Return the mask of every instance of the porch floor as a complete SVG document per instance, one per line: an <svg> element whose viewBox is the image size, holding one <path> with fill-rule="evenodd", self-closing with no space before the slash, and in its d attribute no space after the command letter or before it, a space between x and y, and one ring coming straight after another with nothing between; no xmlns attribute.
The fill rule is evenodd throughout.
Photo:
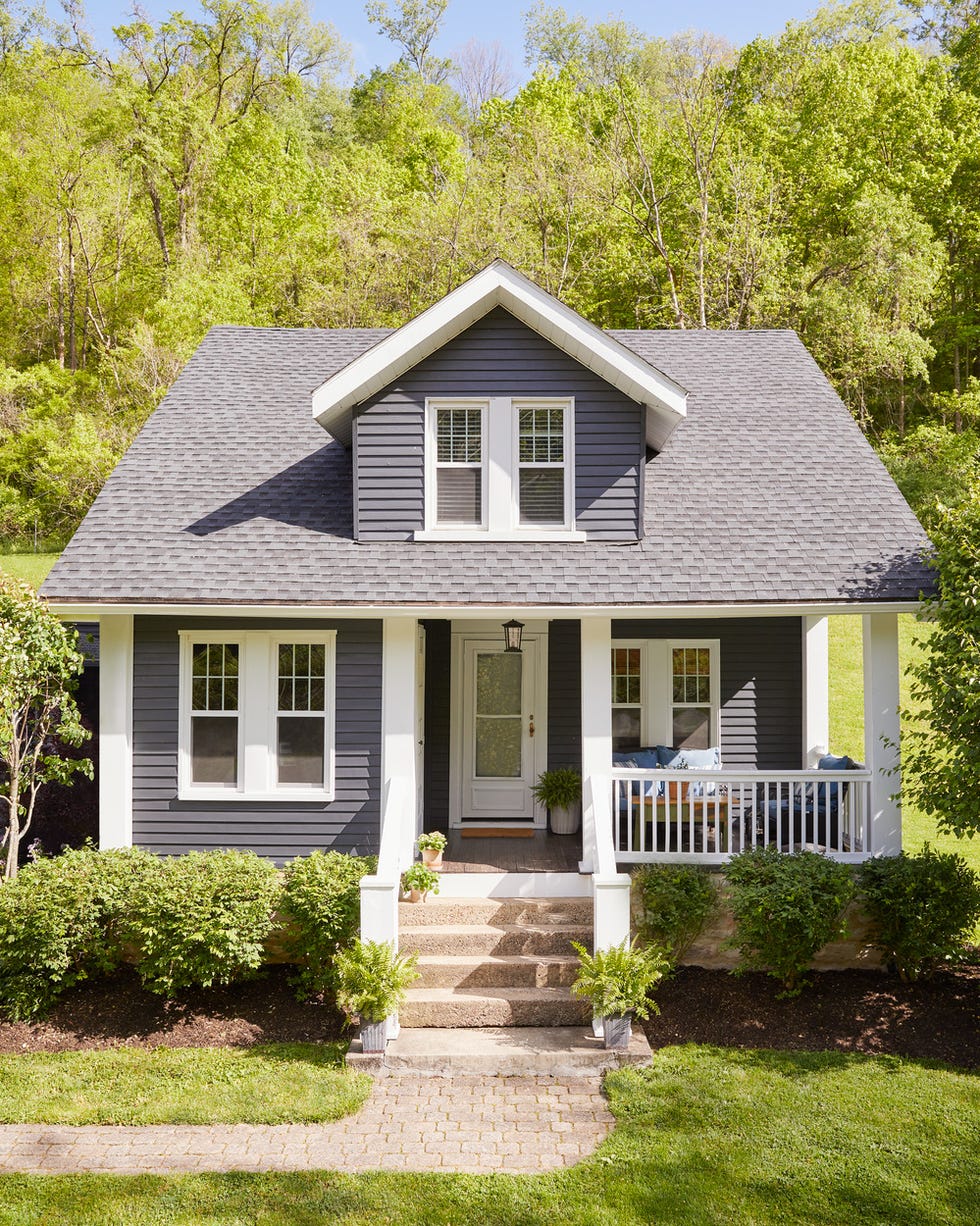
<svg viewBox="0 0 980 1226"><path fill-rule="evenodd" d="M557 836L547 831L535 831L532 837L463 837L459 829L449 831L448 844L443 857L443 873L556 872L577 872L582 853L581 834Z"/></svg>

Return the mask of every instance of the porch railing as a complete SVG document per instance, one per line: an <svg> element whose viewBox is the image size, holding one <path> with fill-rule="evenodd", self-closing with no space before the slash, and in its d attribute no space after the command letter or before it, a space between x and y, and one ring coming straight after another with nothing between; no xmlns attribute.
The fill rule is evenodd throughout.
<svg viewBox="0 0 980 1226"><path fill-rule="evenodd" d="M635 770L612 768L612 835L618 861L628 863L672 861L722 864L735 853L749 847L774 846L786 851L804 848L818 850L837 860L859 862L874 854L871 833L871 772L866 770L833 771L819 770L783 771L721 770L717 771Z"/></svg>

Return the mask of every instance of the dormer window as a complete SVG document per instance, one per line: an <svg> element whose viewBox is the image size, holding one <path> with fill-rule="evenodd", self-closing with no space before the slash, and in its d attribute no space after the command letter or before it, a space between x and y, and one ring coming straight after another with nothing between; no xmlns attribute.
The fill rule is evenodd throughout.
<svg viewBox="0 0 980 1226"><path fill-rule="evenodd" d="M415 539L582 540L585 534L574 531L574 402L569 398L493 397L430 398L426 405L426 528Z"/></svg>

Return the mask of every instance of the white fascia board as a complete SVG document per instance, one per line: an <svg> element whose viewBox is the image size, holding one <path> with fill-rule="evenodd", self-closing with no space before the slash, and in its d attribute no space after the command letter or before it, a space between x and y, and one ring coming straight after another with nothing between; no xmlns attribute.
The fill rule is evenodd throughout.
<svg viewBox="0 0 980 1226"><path fill-rule="evenodd" d="M389 617L505 620L518 613L522 619L575 620L591 617L612 617L617 619L724 618L848 615L861 615L871 613L916 613L924 607L921 601L805 603L801 602L725 604L699 603L647 605L527 605L375 604L371 605L250 603L90 602L49 600L48 605L55 614L65 620L93 621L119 613L152 616L277 618L370 619Z"/></svg>
<svg viewBox="0 0 980 1226"><path fill-rule="evenodd" d="M647 442L659 448L686 413L686 391L638 355L547 293L503 261L498 259L415 318L384 338L318 387L313 394L313 416L322 427L347 447L352 439L352 409L459 334L499 305L607 382L647 408Z"/></svg>

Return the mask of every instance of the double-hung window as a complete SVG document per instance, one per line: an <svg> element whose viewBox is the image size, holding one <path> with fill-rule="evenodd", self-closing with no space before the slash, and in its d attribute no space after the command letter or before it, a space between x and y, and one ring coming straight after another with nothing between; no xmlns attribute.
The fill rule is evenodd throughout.
<svg viewBox="0 0 980 1226"><path fill-rule="evenodd" d="M189 799L293 799L325 801L333 798L333 730L335 694L335 631L185 631L180 633L180 675L179 796Z"/></svg>
<svg viewBox="0 0 980 1226"><path fill-rule="evenodd" d="M614 751L661 744L681 749L704 749L720 744L719 644L717 640L648 640L614 641L611 653L612 729Z"/></svg>
<svg viewBox="0 0 980 1226"><path fill-rule="evenodd" d="M585 535L575 531L574 488L574 406L571 399L494 396L486 398L429 398L426 408L426 451L425 530L417 535L424 539L525 539L582 540Z"/></svg>

